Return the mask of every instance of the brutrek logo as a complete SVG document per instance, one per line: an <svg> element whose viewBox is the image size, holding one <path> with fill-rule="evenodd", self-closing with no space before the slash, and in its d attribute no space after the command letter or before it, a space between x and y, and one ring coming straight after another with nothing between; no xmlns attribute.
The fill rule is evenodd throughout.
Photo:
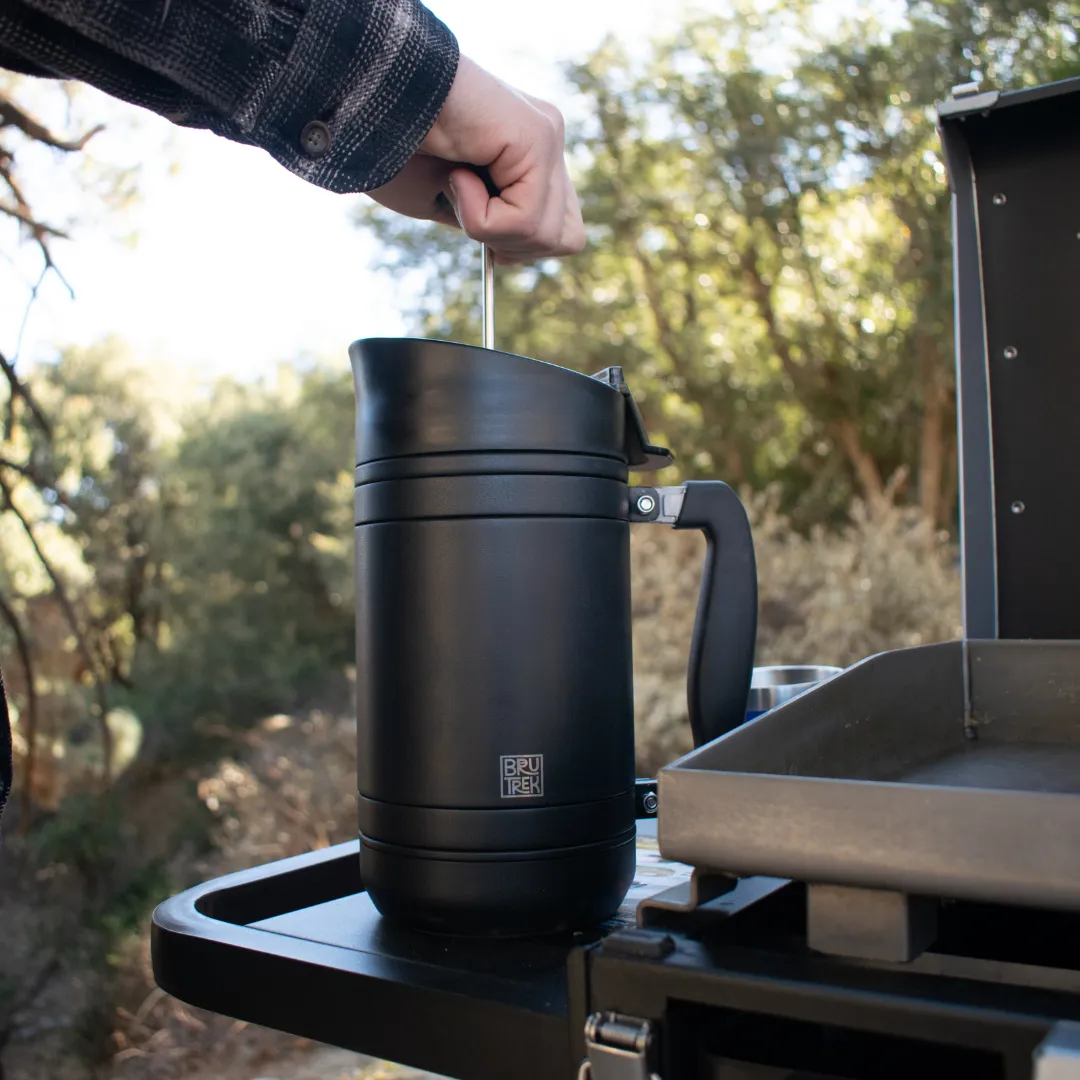
<svg viewBox="0 0 1080 1080"><path fill-rule="evenodd" d="M543 755L504 755L500 759L502 798L534 797L543 795Z"/></svg>

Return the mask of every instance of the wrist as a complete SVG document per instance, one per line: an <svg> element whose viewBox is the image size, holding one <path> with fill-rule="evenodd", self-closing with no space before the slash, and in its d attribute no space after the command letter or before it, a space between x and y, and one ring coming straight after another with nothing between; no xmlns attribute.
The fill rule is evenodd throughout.
<svg viewBox="0 0 1080 1080"><path fill-rule="evenodd" d="M489 165L501 149L496 120L507 105L506 98L515 96L506 85L465 56L461 56L453 83L438 116L420 147L420 152L443 160L478 165Z"/></svg>

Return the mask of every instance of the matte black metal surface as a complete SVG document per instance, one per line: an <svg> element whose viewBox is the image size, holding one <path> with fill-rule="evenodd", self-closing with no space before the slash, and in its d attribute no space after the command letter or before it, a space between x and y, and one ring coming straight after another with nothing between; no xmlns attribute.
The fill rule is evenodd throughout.
<svg viewBox="0 0 1080 1080"><path fill-rule="evenodd" d="M960 395L967 560L969 633L1016 638L1080 638L1080 475L1076 463L1075 428L1080 409L1080 341L1076 321L1076 300L1080 290L1080 84L1071 83L1024 96L1003 95L989 112L942 120L956 199ZM993 435L993 478L986 477L985 418ZM996 631L981 606L989 600L996 603ZM984 585L992 568L997 580L991 593ZM992 510L994 534L986 532ZM981 284L981 305L974 299Z"/></svg>
<svg viewBox="0 0 1080 1080"><path fill-rule="evenodd" d="M406 852L368 850L363 875L382 911L406 913L420 925L444 930L452 916L464 927L511 933L549 931L566 927L568 920L603 920L616 909L632 872L615 854L581 862L560 850L625 837L634 825L634 768L628 522L597 518L490 517L403 521L361 525L356 529L358 782L361 797L382 804L367 839L384 843L410 827L392 822L397 806L405 819L431 821L441 807L472 819L472 851L491 852L521 824L522 838L504 843L502 870L459 859L424 868L419 865L454 822L432 826L430 838ZM535 766L527 791L508 788L505 763L522 757ZM515 853L552 848L545 868ZM588 884L600 906L584 897ZM470 913L464 898L474 897L475 912ZM594 480L624 492L623 485Z"/></svg>
<svg viewBox="0 0 1080 1080"><path fill-rule="evenodd" d="M467 1080L502 1080L511 1061L514 1075L540 1080L574 1073L568 1055L566 960L574 940L502 942L496 951L491 946L400 931L383 921L360 888L356 842L218 879L166 901L153 913L152 950L155 979L164 990L193 1005L364 1053ZM237 922L253 913L259 916L251 925Z"/></svg>
<svg viewBox="0 0 1080 1080"><path fill-rule="evenodd" d="M358 766L360 793L368 799L415 806L514 811L513 807L558 806L612 798L633 791L634 771L629 575L629 526L626 521L574 518L492 518L428 520L361 525L356 529ZM502 756L543 756L542 796L504 800ZM633 826L632 806L628 803L619 833Z"/></svg>
<svg viewBox="0 0 1080 1080"><path fill-rule="evenodd" d="M626 407L622 394L610 385L567 369L511 354L454 343L419 339L369 339L353 343L350 349L357 386L357 464L388 458L456 453L525 452L561 453L626 459Z"/></svg>
<svg viewBox="0 0 1080 1080"><path fill-rule="evenodd" d="M937 936L930 949L909 963L839 960L808 949L805 890L797 884L746 891L746 901L732 904L730 894L698 911L691 934L673 922L651 937L659 947L646 948L613 938L610 948L599 934L570 940L479 942L404 932L380 918L356 879L355 843L219 879L168 901L155 912L152 942L155 975L164 989L197 1006L465 1080L573 1078L584 1055L584 1017L595 1011L611 1010L655 1021L662 1051L661 1075L676 1080L702 1076L764 1078L791 1074L878 1080L916 1076L1004 1080L1030 1080L1032 1054L1056 1021L1080 1018L1080 930L1076 915L960 901L941 906ZM652 885L677 880L682 867L654 863L645 837L641 863L659 873ZM631 903L609 930L632 924ZM235 923L257 909L254 926Z"/></svg>
<svg viewBox="0 0 1080 1080"><path fill-rule="evenodd" d="M571 835L582 845L609 839L626 830L625 821L647 816L636 805L641 795L636 786L634 791L603 800L554 806L524 807L509 813L502 809L468 809L385 803L360 795L358 799L358 817L360 832L388 843L417 849L430 848L446 852L525 851L560 845Z"/></svg>
<svg viewBox="0 0 1080 1080"><path fill-rule="evenodd" d="M1056 908L1080 909L1080 705L1077 675L1080 670L1080 642L997 641L928 646L876 656L675 763L660 773L660 842L665 856L714 870Z"/></svg>
<svg viewBox="0 0 1080 1080"><path fill-rule="evenodd" d="M626 521L628 513L628 487L614 480L580 476L510 474L417 478L406 482L392 481L369 483L356 487L354 502L356 523L368 525L380 522L452 517L574 517L605 518Z"/></svg>
<svg viewBox="0 0 1080 1080"><path fill-rule="evenodd" d="M630 489L595 466L606 459L622 469L665 456L650 444L619 368L592 379L521 357L438 342L366 341L351 348L358 397L356 519L358 778L364 879L381 912L433 931L487 934L541 933L592 926L614 912L632 876L634 765L629 551ZM732 490L720 482L684 485L676 527L702 529L709 542L690 660L688 693L695 743L744 721L756 632L756 569L747 514ZM492 472L524 463L525 472Z"/></svg>
<svg viewBox="0 0 1080 1080"><path fill-rule="evenodd" d="M994 638L998 636L997 574L992 441L983 298L982 264L975 200L975 180L963 124L942 121L939 126L952 195L953 267L954 288L959 482L964 633L971 638Z"/></svg>
<svg viewBox="0 0 1080 1080"><path fill-rule="evenodd" d="M470 990L483 989L485 979L499 980L499 992L503 1000L542 1013L563 1015L566 1007L565 973L567 942L552 944L524 938L500 943L498 948L486 947L468 939L414 933L382 918L366 893L361 892L251 924L253 929L400 961L440 967L458 974L464 983L475 978L481 981Z"/></svg>
<svg viewBox="0 0 1080 1080"><path fill-rule="evenodd" d="M1080 930L1076 915L958 902L943 906L933 948L912 962L856 961L816 955L807 943L805 888L792 884L729 916L722 908L703 912L692 936L669 927L675 948L658 961L603 946L590 952L591 1007L653 1020L659 1025L663 1057L658 1073L666 1078L713 1077L717 1080L774 1080L797 1077L855 1080L909 1080L913 1077L976 1080L1031 1080L1033 1053L1057 1021L1080 1019Z"/></svg>
<svg viewBox="0 0 1080 1080"><path fill-rule="evenodd" d="M627 482L628 468L625 462L618 459L576 454L551 454L533 451L516 453L436 454L417 457L384 459L359 465L355 468L355 483L358 487L364 484L421 477L504 475L524 476L534 474L590 476Z"/></svg>
<svg viewBox="0 0 1080 1080"><path fill-rule="evenodd" d="M756 637L758 602L756 564L752 534L745 509L732 489L720 482L688 482L683 506L675 528L702 530L707 540L706 558L690 652L687 690L689 717L695 745L699 746L744 723L752 675Z"/></svg>
<svg viewBox="0 0 1080 1080"><path fill-rule="evenodd" d="M361 836L360 868L373 902L388 919L432 932L486 938L523 937L595 928L616 913L634 877L634 833L632 829L605 841L569 848L546 847L537 851L453 852L386 845Z"/></svg>
<svg viewBox="0 0 1080 1080"><path fill-rule="evenodd" d="M616 918L593 933L539 940L480 941L424 934L402 929L382 918L362 888L356 842L288 859L208 882L161 904L153 916L152 951L155 978L164 990L198 1007L463 1080L557 1080L576 1076L588 1003L584 959L577 947L591 944L612 930L633 925L636 901L688 877L690 869L665 862L657 857L654 821L639 826L637 871L628 895Z"/></svg>

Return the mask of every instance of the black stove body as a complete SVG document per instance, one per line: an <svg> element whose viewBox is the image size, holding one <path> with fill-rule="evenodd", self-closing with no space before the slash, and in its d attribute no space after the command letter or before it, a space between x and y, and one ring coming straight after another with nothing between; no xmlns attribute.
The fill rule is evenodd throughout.
<svg viewBox="0 0 1080 1080"><path fill-rule="evenodd" d="M1080 335L1076 310L1080 287L1080 80L1074 79L1020 92L963 95L939 107L939 124L953 196L959 430L966 637L979 638L1080 640L1080 473L1075 428L1080 411Z"/></svg>
<svg viewBox="0 0 1080 1080"><path fill-rule="evenodd" d="M154 915L153 966L161 988L196 1006L462 1080L807 1080L937 1080L1071 1080L1080 1062L1080 915L962 902L942 905L935 944L908 963L823 956L808 946L805 886L761 877L733 883L695 875L676 900L662 892L645 905L631 903L594 935L496 943L442 938L390 926L377 914L360 881L356 841L207 883L164 903Z"/></svg>
<svg viewBox="0 0 1080 1080"><path fill-rule="evenodd" d="M975 887L959 895L904 896L894 884L818 878L812 886L785 877L741 876L665 865L675 886L643 896L634 886L618 916L594 934L496 943L434 938L385 925L365 894L353 843L216 880L169 900L154 913L153 966L160 986L194 1005L464 1080L719 1080L971 1078L982 1080L1080 1080L1080 904L1012 900ZM996 648L1051 646L1045 655L1062 656L1080 640L1080 459L1074 446L1080 390L1080 79L1012 93L963 92L938 110L953 193L966 637ZM1066 793L1024 793L1025 814L1060 813ZM665 846L666 821L666 783L680 763L660 776L660 850L705 867ZM695 808L716 830L735 823L705 802ZM846 674L803 697L839 695ZM1055 674L1076 710L1080 671L1074 681ZM957 645L934 647L942 665ZM774 712L804 708L799 698Z"/></svg>

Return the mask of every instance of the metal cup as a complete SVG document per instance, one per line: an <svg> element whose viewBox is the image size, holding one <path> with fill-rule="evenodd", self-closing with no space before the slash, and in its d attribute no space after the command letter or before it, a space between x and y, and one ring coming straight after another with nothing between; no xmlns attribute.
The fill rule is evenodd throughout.
<svg viewBox="0 0 1080 1080"><path fill-rule="evenodd" d="M779 665L754 668L745 719L750 720L792 699L811 687L840 673L843 668L818 665Z"/></svg>

